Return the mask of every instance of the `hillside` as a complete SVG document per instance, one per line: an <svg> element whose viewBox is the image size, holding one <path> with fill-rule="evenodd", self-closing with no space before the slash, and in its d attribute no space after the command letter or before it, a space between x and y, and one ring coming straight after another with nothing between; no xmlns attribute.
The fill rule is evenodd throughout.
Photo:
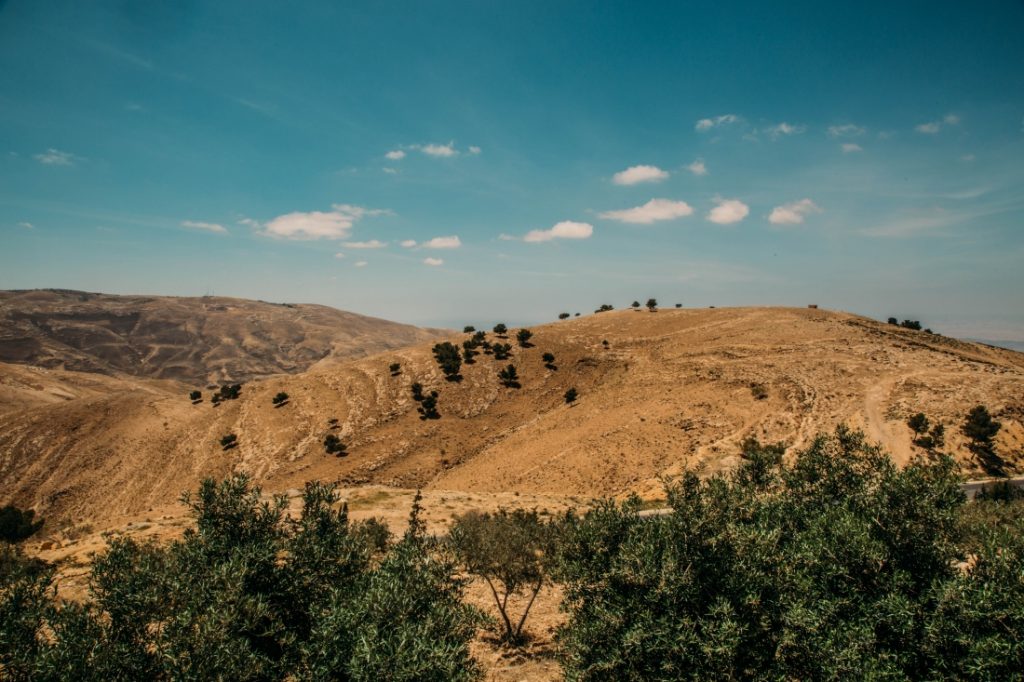
<svg viewBox="0 0 1024 682"><path fill-rule="evenodd" d="M25 291L0 291L0 362L27 364L40 367L187 381L201 385L225 381L245 381L255 377L302 371L322 360L357 358L434 338L443 330L429 330L320 306L304 304L280 304L221 297L122 296L62 290L29 290Z"/></svg>
<svg viewBox="0 0 1024 682"><path fill-rule="evenodd" d="M983 403L1004 423L996 444L1004 471L1020 471L1024 429L1024 354L902 329L849 314L807 309L742 308L611 312L533 328L532 348L515 347L511 361L519 370L521 388L503 388L495 375L502 364L485 354L462 368L462 382L446 382L431 354L431 343L245 384L240 397L213 408L208 400L197 404L155 382L136 382L113 394L91 396L0 413L0 501L32 506L55 523L136 514L172 502L204 475L222 476L237 469L251 472L269 490L293 490L309 479L337 480L348 487L365 484L444 491L590 497L638 492L650 499L661 495L660 477L695 468L708 475L735 465L741 440L749 436L801 446L817 433L843 422L862 428L902 463L916 452L905 419L920 410L946 425L946 449L961 461L967 474L983 473L985 466L968 449L958 427L968 409ZM420 420L409 390L414 380L439 393L440 420ZM347 458L326 456L322 442L333 431L350 447ZM224 451L217 442L226 433L238 434L238 447ZM279 390L289 393L289 403L276 409L270 400ZM562 395L573 386L581 395L575 406L566 405ZM541 353L554 352L556 369L545 369ZM403 365L398 377L387 371L393 361ZM755 398L752 383L764 387L764 399Z"/></svg>

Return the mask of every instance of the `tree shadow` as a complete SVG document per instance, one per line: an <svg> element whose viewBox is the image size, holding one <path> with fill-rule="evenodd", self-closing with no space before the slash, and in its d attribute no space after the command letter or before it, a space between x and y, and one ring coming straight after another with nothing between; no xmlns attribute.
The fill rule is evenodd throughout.
<svg viewBox="0 0 1024 682"><path fill-rule="evenodd" d="M553 371L558 371L558 367L553 364L547 363L543 366L547 369Z"/></svg>
<svg viewBox="0 0 1024 682"><path fill-rule="evenodd" d="M285 401L275 404L273 408L278 409L284 406L289 404L289 400L285 400Z"/></svg>
<svg viewBox="0 0 1024 682"><path fill-rule="evenodd" d="M975 444L969 445L969 448L978 460L985 472L990 475L997 476L1007 476L1007 462L994 451L992 444Z"/></svg>

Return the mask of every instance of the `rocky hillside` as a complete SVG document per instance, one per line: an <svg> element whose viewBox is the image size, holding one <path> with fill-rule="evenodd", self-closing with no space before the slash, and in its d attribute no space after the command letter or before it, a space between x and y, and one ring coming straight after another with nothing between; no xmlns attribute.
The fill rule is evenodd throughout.
<svg viewBox="0 0 1024 682"><path fill-rule="evenodd" d="M441 332L359 315L319 305L273 303L221 297L184 298L178 297L120 296L64 290L0 291L0 362L27 364L40 367L180 380L202 384L226 381L244 381L259 376L302 371L321 360L356 358L428 340Z"/></svg>
<svg viewBox="0 0 1024 682"><path fill-rule="evenodd" d="M237 469L250 472L269 490L295 489L308 479L337 480L348 486L372 484L409 488L590 497L638 492L651 498L661 495L660 479L690 468L710 474L735 465L741 441L748 436L800 446L817 433L844 423L863 429L902 462L919 453L905 419L919 411L946 426L946 449L960 460L967 474L978 475L995 464L1009 472L1020 471L1024 438L1024 354L903 329L848 314L806 309L749 308L610 312L537 327L528 349L516 345L508 362L483 353L461 368L461 381L445 380L427 343L348 362L315 366L306 372L245 383L239 397L213 406L207 393L198 404L158 382L135 380L114 393L84 392L77 398L0 411L0 504L13 501L59 522L137 513L173 501L205 475L222 476ZM997 462L977 460L958 429L967 410L984 403L1004 425L996 440ZM410 390L415 381L438 393L439 419L421 420ZM346 457L327 456L322 441L333 432L349 447ZM505 387L496 374L511 361L518 370L520 388ZM239 445L226 450L218 444L222 436L234 433ZM568 406L563 394L574 386L580 397ZM283 390L290 400L276 408L271 398ZM541 357L546 351L556 356L549 368ZM395 361L402 365L396 376L388 368ZM450 336L458 345L469 336Z"/></svg>

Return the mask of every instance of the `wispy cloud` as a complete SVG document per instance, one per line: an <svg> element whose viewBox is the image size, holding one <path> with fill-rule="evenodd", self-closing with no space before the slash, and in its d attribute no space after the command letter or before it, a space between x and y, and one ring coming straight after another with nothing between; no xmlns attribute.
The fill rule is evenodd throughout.
<svg viewBox="0 0 1024 682"><path fill-rule="evenodd" d="M697 176L704 176L709 174L703 159L696 159L686 167L691 173Z"/></svg>
<svg viewBox="0 0 1024 682"><path fill-rule="evenodd" d="M725 114L716 117L700 119L695 123L695 130L699 132L706 132L718 127L739 122L741 119L738 115L732 114Z"/></svg>
<svg viewBox="0 0 1024 682"><path fill-rule="evenodd" d="M568 221L563 221L546 230L533 230L529 232L523 237L523 241L532 243L545 242L551 241L555 239L585 239L591 237L593 233L593 226L587 223Z"/></svg>
<svg viewBox="0 0 1024 682"><path fill-rule="evenodd" d="M774 207L769 217L769 222L778 225L785 225L800 224L804 222L806 216L815 213L819 213L823 210L818 206L809 198Z"/></svg>
<svg viewBox="0 0 1024 682"><path fill-rule="evenodd" d="M443 259L431 257L423 258L423 263L429 266L440 266L444 263Z"/></svg>
<svg viewBox="0 0 1024 682"><path fill-rule="evenodd" d="M932 135L937 134L945 127L954 126L960 124L960 117L954 114L947 114L943 119L924 123L915 126L915 131L919 133Z"/></svg>
<svg viewBox="0 0 1024 682"><path fill-rule="evenodd" d="M859 145L854 143L841 143L840 147L843 153L851 153L862 152L863 148Z"/></svg>
<svg viewBox="0 0 1024 682"><path fill-rule="evenodd" d="M333 255L337 259L342 259L346 258L346 254L342 252L338 252Z"/></svg>
<svg viewBox="0 0 1024 682"><path fill-rule="evenodd" d="M497 238L502 241L516 241L519 239L512 235L505 233L500 233Z"/></svg>
<svg viewBox="0 0 1024 682"><path fill-rule="evenodd" d="M694 209L685 202L666 199L652 199L641 206L628 209L608 211L599 214L599 217L632 224L649 224L660 221L670 220L691 215Z"/></svg>
<svg viewBox="0 0 1024 682"><path fill-rule="evenodd" d="M387 242L383 242L379 240L374 239L367 241L354 241L344 242L342 245L347 248L360 250L369 249L379 249L387 247Z"/></svg>
<svg viewBox="0 0 1024 682"><path fill-rule="evenodd" d="M749 206L737 199L718 199L716 207L707 214L706 219L711 222L724 225L736 223L742 221L749 213Z"/></svg>
<svg viewBox="0 0 1024 682"><path fill-rule="evenodd" d="M400 242L400 246L404 248L412 248L418 245L416 241L411 239L407 239Z"/></svg>
<svg viewBox="0 0 1024 682"><path fill-rule="evenodd" d="M646 182L659 182L669 178L669 173L655 166L649 165L638 165L630 167L625 170L615 173L612 179L615 184L620 185L633 185Z"/></svg>
<svg viewBox="0 0 1024 682"><path fill-rule="evenodd" d="M828 127L827 131L828 135L835 138L844 137L855 137L863 135L867 132L867 128L851 123L834 125Z"/></svg>
<svg viewBox="0 0 1024 682"><path fill-rule="evenodd" d="M198 221L186 220L181 222L182 226L187 228L200 230L222 234L227 234L228 230L221 224Z"/></svg>
<svg viewBox="0 0 1024 682"><path fill-rule="evenodd" d="M437 237L435 237L419 245L423 248L438 249L453 249L461 247L461 239L457 235Z"/></svg>
<svg viewBox="0 0 1024 682"><path fill-rule="evenodd" d="M30 222L24 221L17 223L17 226L22 228L25 229L31 230L35 228L34 224Z"/></svg>
<svg viewBox="0 0 1024 682"><path fill-rule="evenodd" d="M397 149L389 151L385 154L385 158L392 160L400 160L406 157L406 152L400 149Z"/></svg>
<svg viewBox="0 0 1024 682"><path fill-rule="evenodd" d="M299 240L307 240L330 239L335 240L348 238L355 223L364 217L390 214L390 210L380 209L372 209L346 204L334 204L331 211L296 212L281 215L262 225L247 218L241 219L254 227L261 227L263 234L276 238Z"/></svg>
<svg viewBox="0 0 1024 682"><path fill-rule="evenodd" d="M468 147L468 153L472 155L477 155L481 153L482 151L481 147L473 145L472 145Z"/></svg>
<svg viewBox="0 0 1024 682"><path fill-rule="evenodd" d="M34 155L34 158L39 162L45 165L72 166L80 158L73 154L53 148L49 148L46 152Z"/></svg>
<svg viewBox="0 0 1024 682"><path fill-rule="evenodd" d="M806 130L806 126L798 124L792 124L785 122L781 122L762 130L774 140L784 136L788 136L801 134Z"/></svg>
<svg viewBox="0 0 1024 682"><path fill-rule="evenodd" d="M353 264L354 267L358 268L362 268L368 266L368 262L364 260L362 261L358 261Z"/></svg>

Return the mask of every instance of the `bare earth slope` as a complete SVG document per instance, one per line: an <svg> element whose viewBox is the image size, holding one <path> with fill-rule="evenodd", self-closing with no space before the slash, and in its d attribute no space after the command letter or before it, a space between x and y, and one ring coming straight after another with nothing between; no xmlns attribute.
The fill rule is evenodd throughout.
<svg viewBox="0 0 1024 682"><path fill-rule="evenodd" d="M639 492L652 498L661 495L660 477L695 468L709 474L735 466L740 441L748 436L800 446L817 433L843 422L862 428L903 462L915 452L905 418L919 410L947 426L947 449L963 462L966 474L983 473L958 430L966 411L983 403L1004 423L996 443L1005 471L1019 471L1024 433L1024 354L905 330L844 313L802 309L748 308L607 313L534 328L533 347L513 350L522 388L505 388L496 378L501 364L487 354L462 367L462 382L446 382L434 361L429 343L340 364L320 365L299 375L274 377L245 384L240 398L213 408L208 401L196 405L157 382L139 380L118 392L0 412L0 502L31 506L55 522L132 515L172 502L204 476L248 470L270 491L295 489L308 479L337 480L348 487L365 484L485 493L591 497ZM439 392L440 420L420 420L409 390L414 381ZM322 438L333 431L350 447L348 457L325 456ZM239 446L224 452L217 442L226 433L238 434ZM275 409L270 398L282 389L291 396L288 404ZM562 396L570 386L580 391L577 405L567 406ZM554 352L557 369L546 369L540 354ZM758 400L750 384L762 384L768 396ZM391 361L403 364L398 377L388 372Z"/></svg>
<svg viewBox="0 0 1024 682"><path fill-rule="evenodd" d="M221 297L195 297L121 296L62 290L31 290L27 291L0 291L0 362L20 363L43 367L189 381L202 385L212 382L242 381L260 376L301 371L324 359L350 359L435 338L443 330L429 330L316 305L271 303Z"/></svg>

